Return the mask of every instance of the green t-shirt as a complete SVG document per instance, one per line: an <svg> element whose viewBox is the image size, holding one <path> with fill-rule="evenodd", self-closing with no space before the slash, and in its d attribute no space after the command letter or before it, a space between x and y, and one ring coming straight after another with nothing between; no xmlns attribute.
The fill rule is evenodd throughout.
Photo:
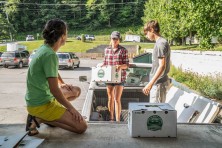
<svg viewBox="0 0 222 148"><path fill-rule="evenodd" d="M47 79L47 78L52 77L58 77L58 58L56 54L50 46L46 45L42 45L37 51L33 57L33 58L29 66L29 67L26 80L27 86L26 94L25 99L28 107L29 106L38 106L43 105L47 103L52 99L54 98L51 92L50 93L49 85Z"/></svg>

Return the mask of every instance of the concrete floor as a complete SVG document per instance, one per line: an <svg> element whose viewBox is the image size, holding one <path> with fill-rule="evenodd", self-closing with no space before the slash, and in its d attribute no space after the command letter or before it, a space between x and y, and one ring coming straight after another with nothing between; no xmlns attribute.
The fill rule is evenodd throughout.
<svg viewBox="0 0 222 148"><path fill-rule="evenodd" d="M38 147L43 148L62 148L67 148L71 147L80 148L133 148L146 148L150 147L161 148L222 148L222 139L221 141L222 134L222 125L205 125L177 124L177 138L131 138L126 124L103 124L89 123L88 129L84 134L80 135L76 134L63 130L59 128L52 128L45 125L41 125L40 129L40 133L36 137L45 139L43 143ZM25 124L20 124L6 125L0 124L0 131L1 135L6 135L6 136L21 132L24 132Z"/></svg>

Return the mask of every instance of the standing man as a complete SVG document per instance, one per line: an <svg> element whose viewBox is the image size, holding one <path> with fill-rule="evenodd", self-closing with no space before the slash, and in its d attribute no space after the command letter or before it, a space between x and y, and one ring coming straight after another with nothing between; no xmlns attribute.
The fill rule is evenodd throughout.
<svg viewBox="0 0 222 148"><path fill-rule="evenodd" d="M163 38L160 34L160 29L159 24L156 20L152 20L148 22L147 22L144 27L144 32L146 36L149 40L154 41L156 42L153 50L152 63L152 68L150 74L150 81L143 89L143 93L147 95L151 94L150 95L150 102L153 103L164 103L166 99L166 94L167 88L169 84L168 75L167 75L170 69L170 47L166 39Z"/></svg>

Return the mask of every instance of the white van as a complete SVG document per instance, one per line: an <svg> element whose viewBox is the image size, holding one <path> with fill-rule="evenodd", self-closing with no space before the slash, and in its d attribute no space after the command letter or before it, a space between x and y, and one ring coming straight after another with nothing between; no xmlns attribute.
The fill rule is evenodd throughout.
<svg viewBox="0 0 222 148"><path fill-rule="evenodd" d="M125 39L124 41L128 42L126 41L135 42L140 42L140 36L138 35L127 35L126 34Z"/></svg>

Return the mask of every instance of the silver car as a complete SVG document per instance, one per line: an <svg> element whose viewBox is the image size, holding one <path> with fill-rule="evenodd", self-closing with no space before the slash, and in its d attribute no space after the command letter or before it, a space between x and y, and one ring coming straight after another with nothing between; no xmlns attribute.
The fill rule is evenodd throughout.
<svg viewBox="0 0 222 148"><path fill-rule="evenodd" d="M74 66L79 67L80 63L80 60L79 59L74 53L70 52L58 52L57 55L59 59L59 66L60 70L62 68L69 68L73 69L76 67Z"/></svg>
<svg viewBox="0 0 222 148"><path fill-rule="evenodd" d="M21 67L29 65L28 64L28 55L24 52L13 51L9 52L5 52L1 55L1 59L2 61L3 67L7 68L9 66L15 66L19 68L23 68Z"/></svg>
<svg viewBox="0 0 222 148"><path fill-rule="evenodd" d="M3 65L1 57L2 53L1 51L0 54L0 66L2 66Z"/></svg>
<svg viewBox="0 0 222 148"><path fill-rule="evenodd" d="M34 36L32 35L27 35L26 40L27 41L33 41L34 40Z"/></svg>

